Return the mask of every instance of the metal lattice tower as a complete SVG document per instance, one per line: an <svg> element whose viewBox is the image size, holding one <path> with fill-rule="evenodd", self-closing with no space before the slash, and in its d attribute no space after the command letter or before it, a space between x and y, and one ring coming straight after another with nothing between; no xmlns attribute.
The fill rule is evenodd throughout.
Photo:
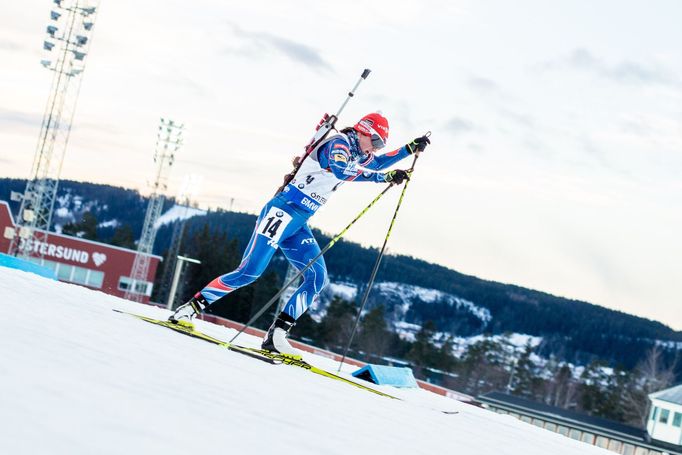
<svg viewBox="0 0 682 455"><path fill-rule="evenodd" d="M50 13L50 22L46 29L47 35L42 46L48 56L40 62L43 66L53 72L52 85L44 113L30 177L21 200L18 222L19 229L15 232L10 247L11 254L26 257L42 257L39 246L45 241L50 227L54 203L56 198L62 165L71 129L87 53L91 42L91 35L95 20L98 1L76 0L53 0L55 7Z"/></svg>
<svg viewBox="0 0 682 455"><path fill-rule="evenodd" d="M152 186L152 192L146 213L142 231L138 246L137 252L130 275L130 282L125 294L126 299L141 302L144 296L151 295L151 286L147 279L153 246L157 231L156 222L160 216L165 198L162 192L166 190L168 177L176 153L182 145L182 135L185 125L180 125L171 120L161 118L157 140L154 160L157 165L155 180Z"/></svg>

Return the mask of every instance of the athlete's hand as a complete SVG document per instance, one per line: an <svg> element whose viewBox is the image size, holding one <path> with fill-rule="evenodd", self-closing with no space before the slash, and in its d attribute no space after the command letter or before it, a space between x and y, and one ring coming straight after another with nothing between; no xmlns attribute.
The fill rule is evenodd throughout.
<svg viewBox="0 0 682 455"><path fill-rule="evenodd" d="M420 137L416 138L411 142L405 145L407 149L410 154L419 153L425 150L426 146L430 144L430 139L425 135Z"/></svg>
<svg viewBox="0 0 682 455"><path fill-rule="evenodd" d="M410 175L408 171L402 170L393 170L384 174L385 181L389 183L393 183L398 185L402 184L404 180L409 180Z"/></svg>

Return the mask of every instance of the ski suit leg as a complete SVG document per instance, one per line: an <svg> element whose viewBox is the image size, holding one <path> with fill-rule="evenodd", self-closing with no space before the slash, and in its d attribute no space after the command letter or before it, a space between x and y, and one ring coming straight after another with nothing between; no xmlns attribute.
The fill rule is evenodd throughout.
<svg viewBox="0 0 682 455"><path fill-rule="evenodd" d="M318 299L320 293L328 283L328 278L324 258L320 257L303 275L303 282L291 297L282 311L296 320ZM303 269L321 250L309 227L305 223L297 232L281 242L280 247L289 262L299 270Z"/></svg>
<svg viewBox="0 0 682 455"><path fill-rule="evenodd" d="M297 232L307 219L288 207L286 203L275 197L262 210L257 220L256 225L238 268L233 271L216 278L199 292L206 300L210 304L231 292L253 282L263 273L277 249L280 242Z"/></svg>

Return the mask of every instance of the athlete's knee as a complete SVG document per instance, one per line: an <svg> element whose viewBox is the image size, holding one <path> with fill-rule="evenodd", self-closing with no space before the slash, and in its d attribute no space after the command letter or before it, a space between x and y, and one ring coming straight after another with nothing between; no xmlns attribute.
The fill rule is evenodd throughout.
<svg viewBox="0 0 682 455"><path fill-rule="evenodd" d="M319 293L329 282L328 274L325 266L323 262L318 261L309 269L308 269L304 275L304 280L306 284L312 285L316 293Z"/></svg>

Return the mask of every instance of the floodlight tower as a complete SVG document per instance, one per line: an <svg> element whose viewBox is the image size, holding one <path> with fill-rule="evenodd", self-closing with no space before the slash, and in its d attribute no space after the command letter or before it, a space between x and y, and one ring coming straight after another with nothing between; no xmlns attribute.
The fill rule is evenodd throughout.
<svg viewBox="0 0 682 455"><path fill-rule="evenodd" d="M155 180L152 186L152 190L135 259L131 271L129 284L125 294L126 299L141 302L145 295L151 295L151 287L147 281L150 259L157 230L156 222L160 216L165 197L163 193L167 188L167 179L177 151L181 148L184 125L176 123L172 120L161 118L158 133L154 160L157 165Z"/></svg>
<svg viewBox="0 0 682 455"><path fill-rule="evenodd" d="M12 254L25 257L42 257L40 245L45 241L49 230L63 161L68 141L87 55L91 41L91 35L95 20L98 0L53 0L55 7L50 13L50 22L46 29L47 35L42 45L48 56L40 61L44 67L53 72L52 86L43 116L40 133L30 176L24 194L20 197L21 203L18 220L19 230L14 232L10 248Z"/></svg>

